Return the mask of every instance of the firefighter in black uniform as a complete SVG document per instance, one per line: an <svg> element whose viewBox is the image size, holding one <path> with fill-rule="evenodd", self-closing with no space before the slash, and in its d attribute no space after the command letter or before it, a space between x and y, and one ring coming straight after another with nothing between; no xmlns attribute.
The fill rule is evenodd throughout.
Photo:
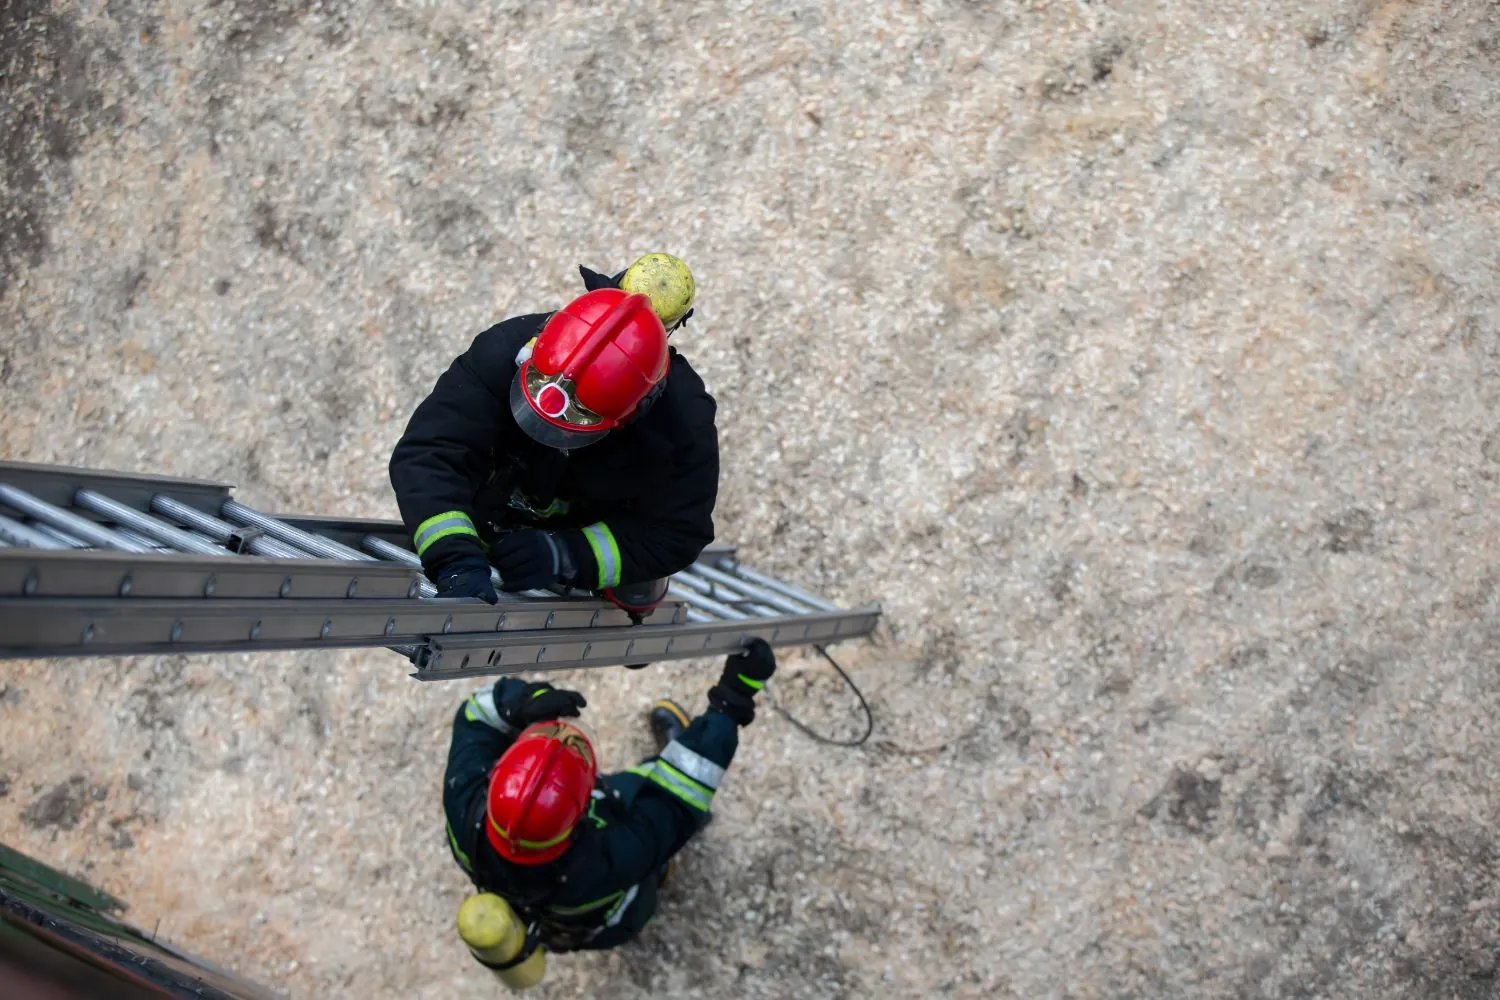
<svg viewBox="0 0 1500 1000"><path fill-rule="evenodd" d="M688 723L680 708L651 714L659 753L624 772L598 776L595 748L585 732L571 721L586 704L582 694L506 676L467 700L456 715L442 793L453 856L479 889L505 898L548 950L608 949L628 940L643 928L655 910L658 886L669 860L706 824L712 801L737 748L738 729L754 721L754 697L776 670L774 654L765 642L756 638L742 653L727 658L721 677L708 693L709 709Z"/></svg>
<svg viewBox="0 0 1500 1000"><path fill-rule="evenodd" d="M390 474L400 509L426 573L443 595L497 601L491 566L505 591L576 588L601 593L638 617L652 609L665 593L667 576L692 564L713 537L712 513L717 495L718 456L714 401L687 360L667 345L667 335L690 316L695 284L683 261L659 252L642 258L612 279L580 267L589 291L555 313L513 317L483 332L438 380L433 392L417 407L391 457Z"/></svg>

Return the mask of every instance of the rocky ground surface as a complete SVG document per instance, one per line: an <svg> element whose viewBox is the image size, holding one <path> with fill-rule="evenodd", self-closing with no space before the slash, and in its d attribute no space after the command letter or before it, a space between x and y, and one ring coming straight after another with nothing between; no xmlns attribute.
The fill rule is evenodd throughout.
<svg viewBox="0 0 1500 1000"><path fill-rule="evenodd" d="M578 290L575 265L614 269L649 249L681 253L700 276L699 313L678 340L719 398L725 460L717 523L753 564L848 602L884 602L879 640L841 652L876 707L876 737L861 751L821 748L769 713L747 735L712 828L687 854L659 918L633 948L556 960L539 997L1479 998L1500 996L1500 568L1500 68L1500 7L1483 0L1235 0L685 4L251 0L10 0L0 7L0 457L231 479L248 502L286 511L392 516L384 461L414 403L475 333L503 315L552 307ZM135 923L295 996L494 996L450 929L466 884L445 851L437 792L456 687L415 685L390 653L5 663L0 678L0 839L130 900ZM652 695L675 691L699 704L713 664L572 674L614 765L647 748L639 713ZM855 705L823 664L792 656L774 687L780 701L835 732L857 731Z"/></svg>

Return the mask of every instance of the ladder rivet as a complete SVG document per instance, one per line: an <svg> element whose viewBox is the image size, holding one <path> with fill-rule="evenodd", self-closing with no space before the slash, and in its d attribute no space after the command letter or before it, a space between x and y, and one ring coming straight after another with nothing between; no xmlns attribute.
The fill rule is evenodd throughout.
<svg viewBox="0 0 1500 1000"><path fill-rule="evenodd" d="M593 615L590 622L590 627L595 627L598 623L600 612L596 611Z"/></svg>
<svg viewBox="0 0 1500 1000"><path fill-rule="evenodd" d="M253 623L248 636L252 642L253 641L258 640L262 629L262 621L258 620Z"/></svg>
<svg viewBox="0 0 1500 1000"><path fill-rule="evenodd" d="M535 662L541 662L547 650L547 647L543 646L538 651Z"/></svg>
<svg viewBox="0 0 1500 1000"><path fill-rule="evenodd" d="M470 662L470 655L465 655L462 661L459 666L459 669L463 669L467 668Z"/></svg>
<svg viewBox="0 0 1500 1000"><path fill-rule="evenodd" d="M627 644L625 653L627 657L632 653L634 649L636 644L635 640L630 640Z"/></svg>
<svg viewBox="0 0 1500 1000"><path fill-rule="evenodd" d="M124 597L128 596L132 589L133 584L132 577L127 574L121 581L119 588L119 596Z"/></svg>
<svg viewBox="0 0 1500 1000"><path fill-rule="evenodd" d="M84 644L90 643L93 639L95 634L95 628L93 624L89 624L82 630L81 641Z"/></svg>
<svg viewBox="0 0 1500 1000"><path fill-rule="evenodd" d="M29 596L35 594L39 585L39 579L35 571L29 573L23 581L22 590L23 594Z"/></svg>
<svg viewBox="0 0 1500 1000"><path fill-rule="evenodd" d="M592 643L587 643L584 648L582 654L581 659L587 659L591 651L592 647Z"/></svg>
<svg viewBox="0 0 1500 1000"><path fill-rule="evenodd" d="M183 623L179 620L174 623L170 631L170 641L175 642L180 640L183 630Z"/></svg>
<svg viewBox="0 0 1500 1000"><path fill-rule="evenodd" d="M544 627L549 628L553 625L555 618L555 613L549 613L545 622Z"/></svg>
<svg viewBox="0 0 1500 1000"><path fill-rule="evenodd" d="M331 618L326 618L320 629L320 638L326 638L331 633L333 624Z"/></svg>
<svg viewBox="0 0 1500 1000"><path fill-rule="evenodd" d="M669 638L666 645L665 652L670 652L675 642L675 638Z"/></svg>
<svg viewBox="0 0 1500 1000"><path fill-rule="evenodd" d="M388 636L394 633L396 625L396 621L394 617L390 617L387 621L384 627L384 634Z"/></svg>
<svg viewBox="0 0 1500 1000"><path fill-rule="evenodd" d="M211 575L206 582L204 588L204 597L215 597L217 586L216 576Z"/></svg>
<svg viewBox="0 0 1500 1000"><path fill-rule="evenodd" d="M413 598L417 596L420 588L420 582L414 579L411 583L408 590L407 595L408 598Z"/></svg>
<svg viewBox="0 0 1500 1000"><path fill-rule="evenodd" d="M279 596L285 598L289 596L292 588L292 578L288 576L283 581L279 589Z"/></svg>
<svg viewBox="0 0 1500 1000"><path fill-rule="evenodd" d="M358 588L358 578L350 580L346 593L346 598L353 598L356 596Z"/></svg>
<svg viewBox="0 0 1500 1000"><path fill-rule="evenodd" d="M447 618L442 628L442 632L445 634L451 632L454 621L453 616L449 615Z"/></svg>
<svg viewBox="0 0 1500 1000"><path fill-rule="evenodd" d="M495 625L495 630L498 631L503 630L507 616L503 613L498 616Z"/></svg>

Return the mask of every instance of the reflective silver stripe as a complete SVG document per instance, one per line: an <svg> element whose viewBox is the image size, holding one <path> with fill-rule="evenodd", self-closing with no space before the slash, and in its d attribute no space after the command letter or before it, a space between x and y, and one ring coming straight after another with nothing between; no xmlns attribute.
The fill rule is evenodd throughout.
<svg viewBox="0 0 1500 1000"><path fill-rule="evenodd" d="M639 888L638 884L630 887L623 898L609 914L603 926L608 927L614 927L621 921L625 912L637 896Z"/></svg>
<svg viewBox="0 0 1500 1000"><path fill-rule="evenodd" d="M619 549L613 534L604 522L597 522L583 528L582 530L595 556L598 567L598 584L600 588L617 586L621 578L621 570Z"/></svg>
<svg viewBox="0 0 1500 1000"><path fill-rule="evenodd" d="M480 722L503 733L512 733L515 729L500 718L494 702L493 689L489 688L471 695L466 705L465 714L470 721Z"/></svg>
<svg viewBox="0 0 1500 1000"><path fill-rule="evenodd" d="M690 749L674 739L666 745L659 755L661 759L666 761L691 778L712 789L717 789L725 773L725 768Z"/></svg>

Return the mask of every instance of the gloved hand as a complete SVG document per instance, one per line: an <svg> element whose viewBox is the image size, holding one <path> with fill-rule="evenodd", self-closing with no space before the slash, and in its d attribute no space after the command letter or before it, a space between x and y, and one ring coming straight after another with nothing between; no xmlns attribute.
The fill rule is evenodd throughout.
<svg viewBox="0 0 1500 1000"><path fill-rule="evenodd" d="M576 572L565 546L547 531L536 529L526 529L506 536L492 547L489 554L490 563L499 571L502 591L513 592L547 587L559 583L570 583Z"/></svg>
<svg viewBox="0 0 1500 1000"><path fill-rule="evenodd" d="M492 605L498 603L498 596L492 582L489 564L480 556L464 556L450 562L439 570L436 584L439 596L446 598L478 598Z"/></svg>
<svg viewBox="0 0 1500 1000"><path fill-rule="evenodd" d="M548 682L535 682L523 684L505 684L507 679L503 678L495 684L494 697L497 711L502 721L519 731L535 723L567 717L577 717L587 703L583 695L575 691L555 688Z"/></svg>
<svg viewBox="0 0 1500 1000"><path fill-rule="evenodd" d="M776 661L772 649L763 639L754 638L742 653L728 657L719 681L708 691L708 699L711 706L731 718L741 727L749 725L755 718L754 696L775 673Z"/></svg>
<svg viewBox="0 0 1500 1000"><path fill-rule="evenodd" d="M579 270L587 290L591 291L603 288L618 288L625 272L623 271L612 277L599 273L580 265Z"/></svg>

